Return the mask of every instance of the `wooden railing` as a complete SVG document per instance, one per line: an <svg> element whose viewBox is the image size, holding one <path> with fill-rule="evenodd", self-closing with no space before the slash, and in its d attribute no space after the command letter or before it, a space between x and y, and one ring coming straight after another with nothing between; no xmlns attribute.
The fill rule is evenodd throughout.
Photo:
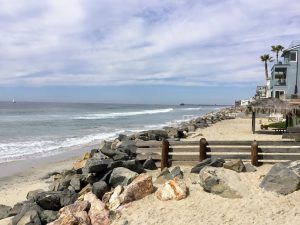
<svg viewBox="0 0 300 225"><path fill-rule="evenodd" d="M207 158L221 158L226 160L235 159L240 159L244 161L251 161L252 165L258 166L261 162L274 162L290 160L300 160L300 142L290 141L208 141L204 137L199 141L169 141L165 140L161 142L157 141L145 141L137 142L137 159L142 160L146 159L150 157L155 160L160 161L160 165L161 169L173 165L193 165Z"/></svg>

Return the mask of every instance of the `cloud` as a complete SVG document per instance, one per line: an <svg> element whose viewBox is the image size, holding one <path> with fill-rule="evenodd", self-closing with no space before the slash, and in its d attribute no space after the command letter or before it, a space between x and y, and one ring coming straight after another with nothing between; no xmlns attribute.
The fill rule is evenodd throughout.
<svg viewBox="0 0 300 225"><path fill-rule="evenodd" d="M257 0L194 1L174 0L161 1L157 0L149 1L127 0L126 4L120 0L49 0L45 1L31 0L24 2L16 0L0 0L0 76L0 85L33 85L37 86L50 85L121 85L134 84L141 85L148 84L190 86L216 86L245 85L264 82L264 66L259 60L259 55L270 52L270 45L281 44L287 46L293 39L299 39L299 28L300 18L297 11L300 7L300 3L293 1L272 1L272 4L263 4Z"/></svg>

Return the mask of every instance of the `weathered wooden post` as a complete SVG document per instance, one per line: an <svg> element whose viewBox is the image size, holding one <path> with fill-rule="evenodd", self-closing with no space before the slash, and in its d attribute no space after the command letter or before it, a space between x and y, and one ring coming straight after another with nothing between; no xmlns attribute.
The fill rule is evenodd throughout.
<svg viewBox="0 0 300 225"><path fill-rule="evenodd" d="M257 144L256 140L254 140L251 145L251 164L255 166L258 166L258 142Z"/></svg>
<svg viewBox="0 0 300 225"><path fill-rule="evenodd" d="M255 112L252 112L252 131L254 135L255 131L255 119L256 115L255 117Z"/></svg>
<svg viewBox="0 0 300 225"><path fill-rule="evenodd" d="M168 162L169 148L169 142L167 140L163 140L162 142L162 146L161 161L161 170L162 170L166 167L168 166Z"/></svg>
<svg viewBox="0 0 300 225"><path fill-rule="evenodd" d="M208 144L205 138L201 138L200 140L199 147L199 161L202 161L207 158L207 146Z"/></svg>

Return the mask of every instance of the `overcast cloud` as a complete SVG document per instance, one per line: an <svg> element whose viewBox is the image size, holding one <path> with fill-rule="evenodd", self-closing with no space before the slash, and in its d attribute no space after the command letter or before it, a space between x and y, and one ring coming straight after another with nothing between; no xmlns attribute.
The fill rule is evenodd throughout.
<svg viewBox="0 0 300 225"><path fill-rule="evenodd" d="M106 0L5 0L0 0L0 85L18 85L33 86L56 85L92 85L163 84L189 86L222 86L243 85L263 82L265 76L263 65L259 60L259 55L270 52L270 45L279 44L286 46L293 40L300 39L300 1L273 0L268 2L259 0L227 0L219 1L207 0L195 1L173 0Z"/></svg>

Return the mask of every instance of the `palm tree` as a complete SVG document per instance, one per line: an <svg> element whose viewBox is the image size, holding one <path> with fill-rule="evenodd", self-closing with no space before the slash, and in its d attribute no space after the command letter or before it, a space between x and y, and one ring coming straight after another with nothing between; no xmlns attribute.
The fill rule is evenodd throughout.
<svg viewBox="0 0 300 225"><path fill-rule="evenodd" d="M280 45L274 45L272 46L271 47L271 51L276 53L277 65L278 63L278 56L279 52L283 51L284 47Z"/></svg>
<svg viewBox="0 0 300 225"><path fill-rule="evenodd" d="M268 79L268 69L267 62L272 62L273 60L271 59L273 58L268 55L270 54L265 54L261 56L260 57L261 61L264 62L265 66L265 70L266 80Z"/></svg>

